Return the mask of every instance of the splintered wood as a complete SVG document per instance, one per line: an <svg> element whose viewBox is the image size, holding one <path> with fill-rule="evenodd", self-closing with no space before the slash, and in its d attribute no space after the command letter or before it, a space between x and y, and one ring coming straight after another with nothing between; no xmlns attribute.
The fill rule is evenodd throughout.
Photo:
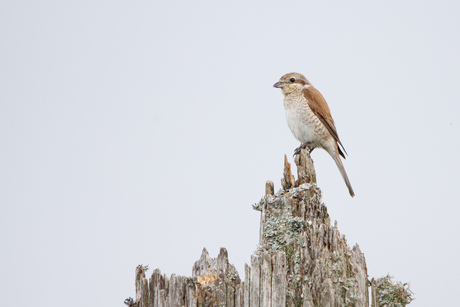
<svg viewBox="0 0 460 307"><path fill-rule="evenodd" d="M136 290L136 301L139 307L146 306L225 306L247 307L254 306L285 306L286 262L285 252L281 252L274 255L265 251L252 256L251 267L245 265L245 281L241 281L238 274L233 265L229 264L226 248L221 248L219 255L216 259L210 258L208 252L204 249L200 260L195 263L191 278L173 275L169 278L161 273L158 269L153 272L152 276L148 282L143 271L136 270L136 285L141 285Z"/></svg>
<svg viewBox="0 0 460 307"><path fill-rule="evenodd" d="M357 245L351 250L348 246L344 235L341 235L336 225L331 226L330 219L326 206L322 203L320 190L316 185L316 177L308 149L295 156L295 161L297 167L298 179L294 182L290 178L290 166L285 157L285 166L283 174L283 189L273 195L266 195L254 208L261 211L261 231L259 249L264 252L275 254L285 251L286 261L285 306L368 306L368 285L367 270L364 255ZM262 304L259 306L271 306ZM287 184L290 188L286 189Z"/></svg>
<svg viewBox="0 0 460 307"><path fill-rule="evenodd" d="M295 157L298 179L292 175L290 165L285 155L282 184L283 189L275 193L273 182L267 181L265 189L265 195L258 204L254 205L254 209L261 211L260 230L260 242L257 251L251 256L250 265L245 265L243 282L234 266L229 263L227 250L222 248L217 258L211 258L205 248L200 258L193 266L191 278L173 275L169 278L156 269L149 280L145 277L145 267L141 267L136 270L136 302L142 307L173 306L281 307L288 306L369 306L368 281L367 270L364 255L356 244L352 249L348 246L344 235L339 232L337 225L331 226L330 219L326 206L322 203L320 190L316 185L316 177L313 163L308 148Z"/></svg>
<svg viewBox="0 0 460 307"><path fill-rule="evenodd" d="M291 166L287 159L287 157L285 154L284 159L284 163L283 178L281 179L281 183L284 190L287 190L294 186L295 182L295 179L291 171Z"/></svg>

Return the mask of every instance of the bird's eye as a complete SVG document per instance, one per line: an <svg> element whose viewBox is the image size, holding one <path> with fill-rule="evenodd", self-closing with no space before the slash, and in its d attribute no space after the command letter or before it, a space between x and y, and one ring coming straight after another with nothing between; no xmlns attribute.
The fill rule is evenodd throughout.
<svg viewBox="0 0 460 307"><path fill-rule="evenodd" d="M292 81L292 83L296 81L296 79L295 78L291 78L290 81L291 83Z"/></svg>

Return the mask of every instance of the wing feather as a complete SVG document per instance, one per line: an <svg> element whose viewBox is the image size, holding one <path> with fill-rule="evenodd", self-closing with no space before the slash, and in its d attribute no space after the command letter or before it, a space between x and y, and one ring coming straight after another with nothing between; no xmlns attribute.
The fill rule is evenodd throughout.
<svg viewBox="0 0 460 307"><path fill-rule="evenodd" d="M312 86L303 89L303 93L308 102L309 106L313 112L320 120L322 122L329 132L340 146L338 148L340 154L344 159L345 156L342 150L346 153L346 151L339 138L331 112L325 99L322 95L317 89Z"/></svg>

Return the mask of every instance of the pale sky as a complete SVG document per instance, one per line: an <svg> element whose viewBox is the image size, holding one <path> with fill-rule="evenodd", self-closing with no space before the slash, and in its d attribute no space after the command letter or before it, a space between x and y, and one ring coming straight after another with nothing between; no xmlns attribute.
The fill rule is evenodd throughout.
<svg viewBox="0 0 460 307"><path fill-rule="evenodd" d="M244 263L249 263L258 242L260 213L250 206L262 198L266 179L275 181L275 192L280 188L284 153L293 163L292 152L299 145L287 127L280 90L271 87L285 73L295 71L303 74L326 96L341 139L349 155L344 163L357 197L351 198L331 157L319 148L312 153L324 202L351 246L358 243L365 255L370 278L392 274L396 280L410 283L416 299L410 306L453 306L458 300L459 214L460 129L458 88L460 83L459 1L104 1L5 1L0 2L0 143L0 201L2 216L0 227L0 298L3 306L123 306L123 299L135 295L134 272L139 263L162 272L191 276L192 267L205 246L214 258L222 246L228 248L229 258L244 279Z"/></svg>

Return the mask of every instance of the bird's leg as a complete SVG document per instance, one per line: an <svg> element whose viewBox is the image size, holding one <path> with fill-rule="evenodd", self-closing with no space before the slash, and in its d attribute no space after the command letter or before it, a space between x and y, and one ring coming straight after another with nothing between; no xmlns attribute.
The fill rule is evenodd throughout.
<svg viewBox="0 0 460 307"><path fill-rule="evenodd" d="M308 146L309 150L309 155L314 149L315 148L309 145L313 144L310 142L305 143L301 144L298 148L295 149L293 157L294 156L298 154L300 154L301 150L307 148Z"/></svg>

